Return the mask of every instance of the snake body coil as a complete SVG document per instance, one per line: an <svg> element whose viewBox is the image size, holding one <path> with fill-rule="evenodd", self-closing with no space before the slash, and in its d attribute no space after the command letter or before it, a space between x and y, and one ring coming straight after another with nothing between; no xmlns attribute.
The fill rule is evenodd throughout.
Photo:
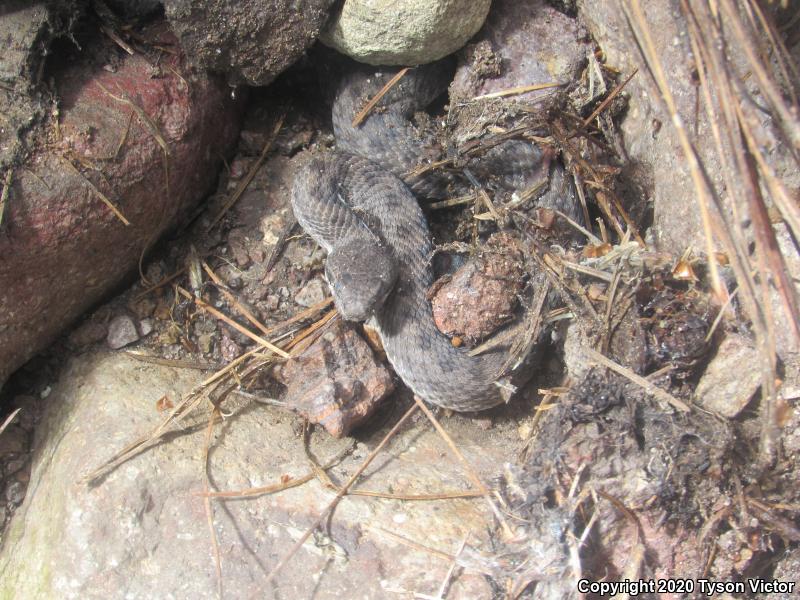
<svg viewBox="0 0 800 600"><path fill-rule="evenodd" d="M371 320L380 335L387 357L398 375L411 390L427 402L458 411L475 411L489 408L503 401L496 383L504 357L499 351L471 358L463 349L457 349L435 326L431 307L426 295L433 278L430 261L434 252L426 219L410 188L421 194L435 195L444 182L410 178L405 184L393 173L405 173L425 156L426 141L417 139L407 117L437 94L431 86L442 85L441 67L434 65L408 74L360 129L349 124L368 84L378 90L381 85L360 72L344 81L333 106L334 129L339 151L313 153L297 171L291 202L300 225L329 253L326 269L336 304L345 319Z"/></svg>

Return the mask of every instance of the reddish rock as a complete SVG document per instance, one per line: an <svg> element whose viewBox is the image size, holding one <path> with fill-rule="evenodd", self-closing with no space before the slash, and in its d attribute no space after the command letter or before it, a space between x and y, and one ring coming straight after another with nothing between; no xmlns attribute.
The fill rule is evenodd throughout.
<svg viewBox="0 0 800 600"><path fill-rule="evenodd" d="M471 342L482 339L512 318L518 295L522 290L524 273L522 247L517 239L505 233L498 233L488 240L483 251L460 268L443 284L436 290L432 300L434 319L438 328L448 336L457 336Z"/></svg>
<svg viewBox="0 0 800 600"><path fill-rule="evenodd" d="M374 410L380 401L395 388L389 369L377 361L371 348L356 332L352 326L339 320L299 357L286 363L276 375L288 388L285 401L289 406L312 422L321 424L333 436L342 437L366 419Z"/></svg>
<svg viewBox="0 0 800 600"><path fill-rule="evenodd" d="M162 54L158 70L143 54L128 55L106 40L85 47L82 55L53 76L60 101L58 123L47 123L39 133L40 141L47 133L56 143L39 143L22 165L15 167L0 233L0 381L51 341L66 326L131 273L143 251L151 246L160 234L186 216L214 182L220 162L235 141L239 123L239 106L230 100L227 88L219 81L185 71L181 55ZM168 45L175 42L162 26L143 32L147 38ZM106 196L131 224L127 226L101 201L96 190ZM112 59L117 65L114 73L96 67ZM169 152L168 161L151 127L158 131Z"/></svg>
<svg viewBox="0 0 800 600"><path fill-rule="evenodd" d="M494 0L486 22L465 53L467 60L460 64L450 89L451 97L468 98L521 86L557 82L571 82L579 73L591 48L584 40L588 36L577 21L556 10L543 0L520 2L516 0ZM517 97L526 100L552 92L551 90L529 92Z"/></svg>

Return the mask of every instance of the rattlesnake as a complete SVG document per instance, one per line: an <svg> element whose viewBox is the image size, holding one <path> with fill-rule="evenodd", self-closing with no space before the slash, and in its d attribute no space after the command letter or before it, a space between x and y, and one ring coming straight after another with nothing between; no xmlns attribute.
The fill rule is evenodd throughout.
<svg viewBox="0 0 800 600"><path fill-rule="evenodd" d="M375 69L357 68L343 80L336 95L332 112L337 150L310 153L296 173L292 197L293 210L303 229L327 251L326 275L341 315L348 320L370 320L380 335L387 357L397 374L412 391L427 402L458 411L473 411L491 408L504 400L496 381L506 356L501 350L473 357L457 347L435 327L431 307L426 295L433 280L431 261L433 251L427 221L413 193L428 197L441 197L450 180L447 173L438 172L436 177L407 176L413 167L432 158L438 151L433 141L422 139L408 118L442 92L448 81L444 62L410 70L391 91L360 127L350 123L367 96L380 89L392 73L375 74ZM517 159L533 161L542 154L529 144L513 145L518 156L522 145L527 147Z"/></svg>

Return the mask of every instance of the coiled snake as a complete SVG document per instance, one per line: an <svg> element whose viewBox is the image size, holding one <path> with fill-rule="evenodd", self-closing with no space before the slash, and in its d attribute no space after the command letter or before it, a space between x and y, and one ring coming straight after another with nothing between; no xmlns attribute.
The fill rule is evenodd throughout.
<svg viewBox="0 0 800 600"><path fill-rule="evenodd" d="M413 193L430 197L440 197L447 183L447 174L434 178L405 176L413 167L431 156L431 145L420 139L409 119L412 113L428 104L446 85L445 65L433 64L410 71L387 95L362 125L355 127L350 123L366 97L389 79L360 69L343 80L334 102L333 121L337 151L311 153L296 173L292 197L293 212L305 231L327 251L326 275L337 307L344 318L359 321L369 319L380 335L388 359L404 383L426 402L458 411L475 411L489 408L503 401L499 386L495 384L506 355L500 350L472 357L437 330L426 294L433 281L431 262L433 251L427 221Z"/></svg>

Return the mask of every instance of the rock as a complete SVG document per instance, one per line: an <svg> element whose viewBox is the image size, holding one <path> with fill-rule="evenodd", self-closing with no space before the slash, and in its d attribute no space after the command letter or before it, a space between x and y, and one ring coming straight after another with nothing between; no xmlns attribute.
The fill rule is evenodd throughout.
<svg viewBox="0 0 800 600"><path fill-rule="evenodd" d="M466 49L450 88L451 99L462 100L515 87L557 82L565 84L576 79L586 61L586 55L593 50L587 40L588 34L577 20L559 12L543 0L529 0L523 3L516 0L494 0L485 24ZM552 90L539 90L513 97L528 101Z"/></svg>
<svg viewBox="0 0 800 600"><path fill-rule="evenodd" d="M46 75L53 78L59 99L58 129L61 137L57 143L37 143L25 162L14 168L0 239L0 385L11 372L51 342L57 334L128 276L144 250L163 232L186 217L216 179L217 167L235 140L239 119L239 105L231 101L224 85L201 74L192 75L184 70L182 56L169 54L162 59L160 75L154 77L153 66L143 54L127 55L104 36L85 46L78 60L62 61L64 70ZM169 148L169 193L165 191L164 154L159 142L129 103L142 110ZM141 31L144 38L155 42L171 40L162 22ZM99 56L117 56L119 65L115 73L93 67ZM97 189L104 194L131 224L127 226L99 199ZM52 121L28 135L51 135L56 125Z"/></svg>
<svg viewBox="0 0 800 600"><path fill-rule="evenodd" d="M108 328L107 343L109 347L116 350L140 340L136 325L131 317L124 315L120 315L111 320Z"/></svg>
<svg viewBox="0 0 800 600"><path fill-rule="evenodd" d="M35 87L41 78L42 64L48 55L47 49L53 40L62 36L70 36L72 28L83 12L83 5L75 0L65 0L57 3L25 0L7 0L0 12L0 37L3 41L3 51L0 55L0 79L3 83L4 92L0 93L0 113L3 117L0 129L0 170L4 173L21 159L30 148L30 140L26 143L22 138L37 124L42 120L51 107L49 94L36 94Z"/></svg>
<svg viewBox="0 0 800 600"><path fill-rule="evenodd" d="M199 415L199 429L189 426L123 464L96 485L87 485L80 479L134 439L153 430L164 418L155 405L165 394L175 404L205 377L197 371L142 363L119 353L99 352L72 357L59 376L36 438L29 493L7 527L0 552L0 598L190 598L208 600L218 597L212 548L204 508L205 464L203 458L206 416ZM212 500L213 521L221 551L223 586L231 598L264 597L309 598L319 594L320 586L341 598L385 598L388 590L405 589L429 595L436 594L451 564L399 543L381 530L385 529L454 553L469 532L468 548L490 552L487 525L493 519L484 501L458 500L430 504L352 496L339 503L325 535L315 536L303 546L265 593L264 577L331 500L332 493L315 481L258 499ZM225 400L225 421L214 427L208 466L213 489L238 490L290 481L310 472L301 440L291 428L296 417L275 408ZM462 466L430 426L409 424L400 431L362 484L364 488L410 494L427 494L470 487ZM497 476L509 451L499 432L483 433L466 419L453 419L447 425L450 435L485 482ZM396 413L382 430L360 435L361 457L346 456L331 474L335 481L345 481L400 416ZM492 590L482 574L467 571L453 581L448 595L459 598L489 598ZM323 464L352 444L315 433L311 449Z"/></svg>
<svg viewBox="0 0 800 600"><path fill-rule="evenodd" d="M220 352L223 360L228 363L238 357L242 352L241 347L228 335L226 331L223 332L220 343Z"/></svg>
<svg viewBox="0 0 800 600"><path fill-rule="evenodd" d="M153 320L151 318L147 318L140 321L139 326L139 333L143 338L153 332L154 326Z"/></svg>
<svg viewBox="0 0 800 600"><path fill-rule="evenodd" d="M431 300L435 324L445 335L462 337L469 342L481 340L511 319L524 283L524 269L522 248L519 240L506 233L497 233L488 240L482 252L459 268L436 292Z"/></svg>
<svg viewBox="0 0 800 600"><path fill-rule="evenodd" d="M261 86L269 84L279 74L299 59L314 42L327 19L333 0L164 0L165 13L189 58L201 67L226 74L230 82Z"/></svg>
<svg viewBox="0 0 800 600"><path fill-rule="evenodd" d="M563 355L564 366L572 384L576 384L585 378L594 365L592 360L585 349L591 346L591 341L587 339L579 323L571 319L564 334Z"/></svg>
<svg viewBox="0 0 800 600"><path fill-rule="evenodd" d="M23 428L11 422L0 434L0 457L12 454L18 455L27 451L28 445L28 434Z"/></svg>
<svg viewBox="0 0 800 600"><path fill-rule="evenodd" d="M698 383L695 394L696 400L700 405L729 418L735 417L745 408L761 385L761 373L759 353L748 338L740 334L729 333L720 344L714 357L710 362Z"/></svg>
<svg viewBox="0 0 800 600"><path fill-rule="evenodd" d="M636 67L640 70L627 85L628 107L620 128L627 154L628 167L623 173L624 178L637 197L647 197L653 205L652 235L658 249L680 255L688 248L701 249L706 246L695 188L692 183L687 160L682 151L670 117L664 109L624 14L616 4L601 2L578 2L579 15L604 53L607 64L619 70L623 77L631 74ZM665 68L665 74L679 114L704 166L704 171L724 199L727 195L711 127L708 120L697 79L686 19L680 9L669 3L655 3L647 8L647 21L656 52ZM789 189L800 189L800 174L788 148L777 140L775 129L767 113L762 113L762 130L755 133L756 138L763 141L766 158ZM729 67L746 80L749 70L743 59L742 42L725 41ZM759 104L763 99L762 93L754 93L746 102ZM758 46L763 40L750 40L747 45Z"/></svg>
<svg viewBox="0 0 800 600"><path fill-rule="evenodd" d="M800 550L795 547L785 550L776 562L773 574L773 578L779 581L794 583L793 588L789 591L794 593L776 593L771 596L777 600L789 600L795 596L800 587Z"/></svg>
<svg viewBox="0 0 800 600"><path fill-rule="evenodd" d="M251 259L247 251L248 245L247 235L242 228L237 228L229 233L228 240L230 251L238 267L243 269L250 265Z"/></svg>
<svg viewBox="0 0 800 600"><path fill-rule="evenodd" d="M305 307L310 307L324 300L327 294L327 287L318 277L309 281L295 296L295 302L299 305Z"/></svg>
<svg viewBox="0 0 800 600"><path fill-rule="evenodd" d="M5 493L5 497L8 502L13 505L17 505L21 504L25 497L26 488L24 484L18 481L13 481L6 486Z"/></svg>
<svg viewBox="0 0 800 600"><path fill-rule="evenodd" d="M214 342L216 338L216 335L209 333L202 333L197 336L196 340L199 350L205 355L210 354L213 348Z"/></svg>
<svg viewBox="0 0 800 600"><path fill-rule="evenodd" d="M92 318L86 321L74 329L68 336L68 345L75 349L84 349L91 345L99 342L106 338L108 334L108 329L107 325Z"/></svg>
<svg viewBox="0 0 800 600"><path fill-rule="evenodd" d="M374 65L415 65L433 62L461 48L481 27L489 10L491 0L345 0L340 11L334 15L320 37L325 44L359 61Z"/></svg>
<svg viewBox="0 0 800 600"><path fill-rule="evenodd" d="M5 467L3 468L3 472L6 477L9 477L19 473L21 471L27 466L28 457L24 456L23 456L5 461Z"/></svg>
<svg viewBox="0 0 800 600"><path fill-rule="evenodd" d="M278 377L288 388L284 402L313 423L319 423L334 437L343 437L369 417L378 405L394 388L392 377L387 368L376 360L371 347L356 333L353 326L338 320L313 344L297 358L288 362L280 370Z"/></svg>

